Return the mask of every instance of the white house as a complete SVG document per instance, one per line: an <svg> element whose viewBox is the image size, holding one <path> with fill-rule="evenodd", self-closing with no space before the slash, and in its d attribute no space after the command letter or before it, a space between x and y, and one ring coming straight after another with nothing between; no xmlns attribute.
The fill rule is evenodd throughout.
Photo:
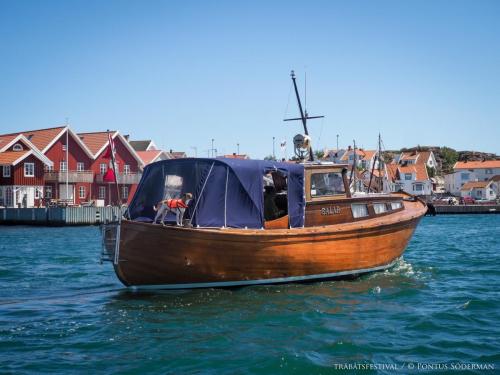
<svg viewBox="0 0 500 375"><path fill-rule="evenodd" d="M498 186L495 181L491 180L486 181L478 181L468 182L463 185L460 191L460 194L462 197L469 196L477 200L495 200L498 196Z"/></svg>
<svg viewBox="0 0 500 375"><path fill-rule="evenodd" d="M457 162L454 166L454 172L445 176L445 190L457 196L461 195L461 189L467 182L484 181L488 181L493 177L500 174L500 160L489 160L487 161L481 161Z"/></svg>
<svg viewBox="0 0 500 375"><path fill-rule="evenodd" d="M376 156L378 152L377 150L372 150L356 149L356 166L365 170L371 170L375 163L375 169L379 168L378 167L378 161L376 161ZM349 146L348 150L346 151L340 159L340 164L347 164L351 166L354 164L354 160L355 156L354 150Z"/></svg>
<svg viewBox="0 0 500 375"><path fill-rule="evenodd" d="M428 175L426 165L422 163L409 165L387 164L387 171L389 182L390 191L396 192L399 191L404 191L410 194L422 196L427 196L432 194L432 182Z"/></svg>

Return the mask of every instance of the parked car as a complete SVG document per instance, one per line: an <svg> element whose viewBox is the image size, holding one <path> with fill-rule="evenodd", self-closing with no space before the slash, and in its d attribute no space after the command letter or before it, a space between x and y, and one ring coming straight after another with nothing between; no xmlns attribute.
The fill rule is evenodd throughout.
<svg viewBox="0 0 500 375"><path fill-rule="evenodd" d="M460 204L475 204L475 200L471 197L469 196L465 196L460 199Z"/></svg>

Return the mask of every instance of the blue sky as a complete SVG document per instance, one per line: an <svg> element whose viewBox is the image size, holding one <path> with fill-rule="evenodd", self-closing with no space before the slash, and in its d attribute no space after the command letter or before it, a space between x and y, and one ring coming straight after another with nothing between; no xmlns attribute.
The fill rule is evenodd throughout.
<svg viewBox="0 0 500 375"><path fill-rule="evenodd" d="M291 89L290 70L295 69L302 93L307 71L307 108L311 115L326 115L325 119L309 122L315 148L335 146L337 133L342 147L351 144L353 139L364 148L375 148L379 131L387 149L418 145L446 145L460 150L469 149L500 153L500 2L496 1L202 1L4 1L0 1L0 132L56 126L69 118L70 125L78 131L117 129L135 139L151 138L165 149L184 150L191 155L206 156L213 137L219 153L234 153L239 142L241 152L256 158L272 153L272 136L290 143L293 135L301 131L300 123L282 123L284 116L296 116L298 112Z"/></svg>

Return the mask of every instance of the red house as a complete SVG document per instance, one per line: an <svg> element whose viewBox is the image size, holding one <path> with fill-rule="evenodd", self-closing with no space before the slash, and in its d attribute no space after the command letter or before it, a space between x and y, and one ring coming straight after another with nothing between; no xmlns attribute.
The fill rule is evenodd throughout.
<svg viewBox="0 0 500 375"><path fill-rule="evenodd" d="M13 207L33 207L41 204L41 198L43 197L44 175L44 168L52 166L52 162L46 157L22 134L9 134L0 136L0 206Z"/></svg>
<svg viewBox="0 0 500 375"><path fill-rule="evenodd" d="M89 133L78 135L67 126L61 126L52 128L20 132L12 134L0 135L0 164L2 168L0 183L0 203L9 206L16 206L20 203L26 202L27 207L41 204L44 197L46 201L56 200L75 205L100 202L104 204L114 204L118 202L115 186L102 181L102 177L109 165L109 160L103 159L102 155L108 144L107 132ZM140 173L143 164L141 160L125 139L115 130L112 134L115 143L117 164L119 173L117 173L121 202L126 203L132 195L140 178ZM9 168L13 169L27 157L27 172L30 178L26 179L24 174L14 181L14 172L9 172ZM26 153L23 159L17 158L17 154L11 152L22 152ZM32 176L30 163L34 163L34 172ZM19 145L15 146L16 140Z"/></svg>
<svg viewBox="0 0 500 375"><path fill-rule="evenodd" d="M79 133L78 135L83 143L84 143L94 155L91 169L95 176L94 183L92 187L92 195L95 199L104 200L104 205L113 204L117 202L128 203L134 194L141 177L141 171L143 167L143 162L129 143L118 131L110 131L113 140L116 152L115 158L118 187L113 183L108 183L103 180L104 175L111 166L110 160L104 157L106 150L109 146L108 136L108 132Z"/></svg>

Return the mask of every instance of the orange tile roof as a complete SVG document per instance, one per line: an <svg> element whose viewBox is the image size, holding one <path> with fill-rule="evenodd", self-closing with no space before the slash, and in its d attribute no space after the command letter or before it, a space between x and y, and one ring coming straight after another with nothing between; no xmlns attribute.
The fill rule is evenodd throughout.
<svg viewBox="0 0 500 375"><path fill-rule="evenodd" d="M396 164L388 164L386 165L387 169L388 179L394 182L397 178L398 165Z"/></svg>
<svg viewBox="0 0 500 375"><path fill-rule="evenodd" d="M465 183L462 187L461 190L464 191L470 190L474 188L485 188L490 184L493 182L490 180L488 181L473 181Z"/></svg>
<svg viewBox="0 0 500 375"><path fill-rule="evenodd" d="M24 152L18 151L7 151L0 153L0 164L7 165L13 165L13 163L17 160L21 158L30 152L29 150L28 150Z"/></svg>
<svg viewBox="0 0 500 375"><path fill-rule="evenodd" d="M13 134L15 135L0 135L0 149L2 148L14 139L17 135L18 134Z"/></svg>
<svg viewBox="0 0 500 375"><path fill-rule="evenodd" d="M241 159L248 159L248 156L245 154L238 154L240 155L234 154L227 154L229 155L224 155L223 158Z"/></svg>
<svg viewBox="0 0 500 375"><path fill-rule="evenodd" d="M6 136L16 136L22 134L36 147L41 151L42 151L53 141L56 136L62 132L65 126L60 126L58 127L48 128L44 129L23 131L15 133L6 134L4 135L0 135L0 139Z"/></svg>
<svg viewBox="0 0 500 375"><path fill-rule="evenodd" d="M364 150L356 149L356 155L360 156L364 159L367 160L372 158L377 152L376 150ZM348 157L353 154L353 149L346 151L342 157L341 160L348 160Z"/></svg>
<svg viewBox="0 0 500 375"><path fill-rule="evenodd" d="M79 137L82 141L94 155L108 142L108 132L91 132L89 133L78 133ZM111 134L114 135L115 131L111 131Z"/></svg>
<svg viewBox="0 0 500 375"><path fill-rule="evenodd" d="M399 166L398 170L399 170L400 175L402 173L415 173L416 175L416 181L421 181L428 180L429 178L425 164L412 164L414 165L403 166Z"/></svg>
<svg viewBox="0 0 500 375"><path fill-rule="evenodd" d="M136 152L145 164L148 164L154 161L163 151L159 150L151 150L147 151L136 151Z"/></svg>
<svg viewBox="0 0 500 375"><path fill-rule="evenodd" d="M472 169L493 168L500 168L500 160L489 160L485 161L477 161L459 162L455 163L454 168L455 169Z"/></svg>

